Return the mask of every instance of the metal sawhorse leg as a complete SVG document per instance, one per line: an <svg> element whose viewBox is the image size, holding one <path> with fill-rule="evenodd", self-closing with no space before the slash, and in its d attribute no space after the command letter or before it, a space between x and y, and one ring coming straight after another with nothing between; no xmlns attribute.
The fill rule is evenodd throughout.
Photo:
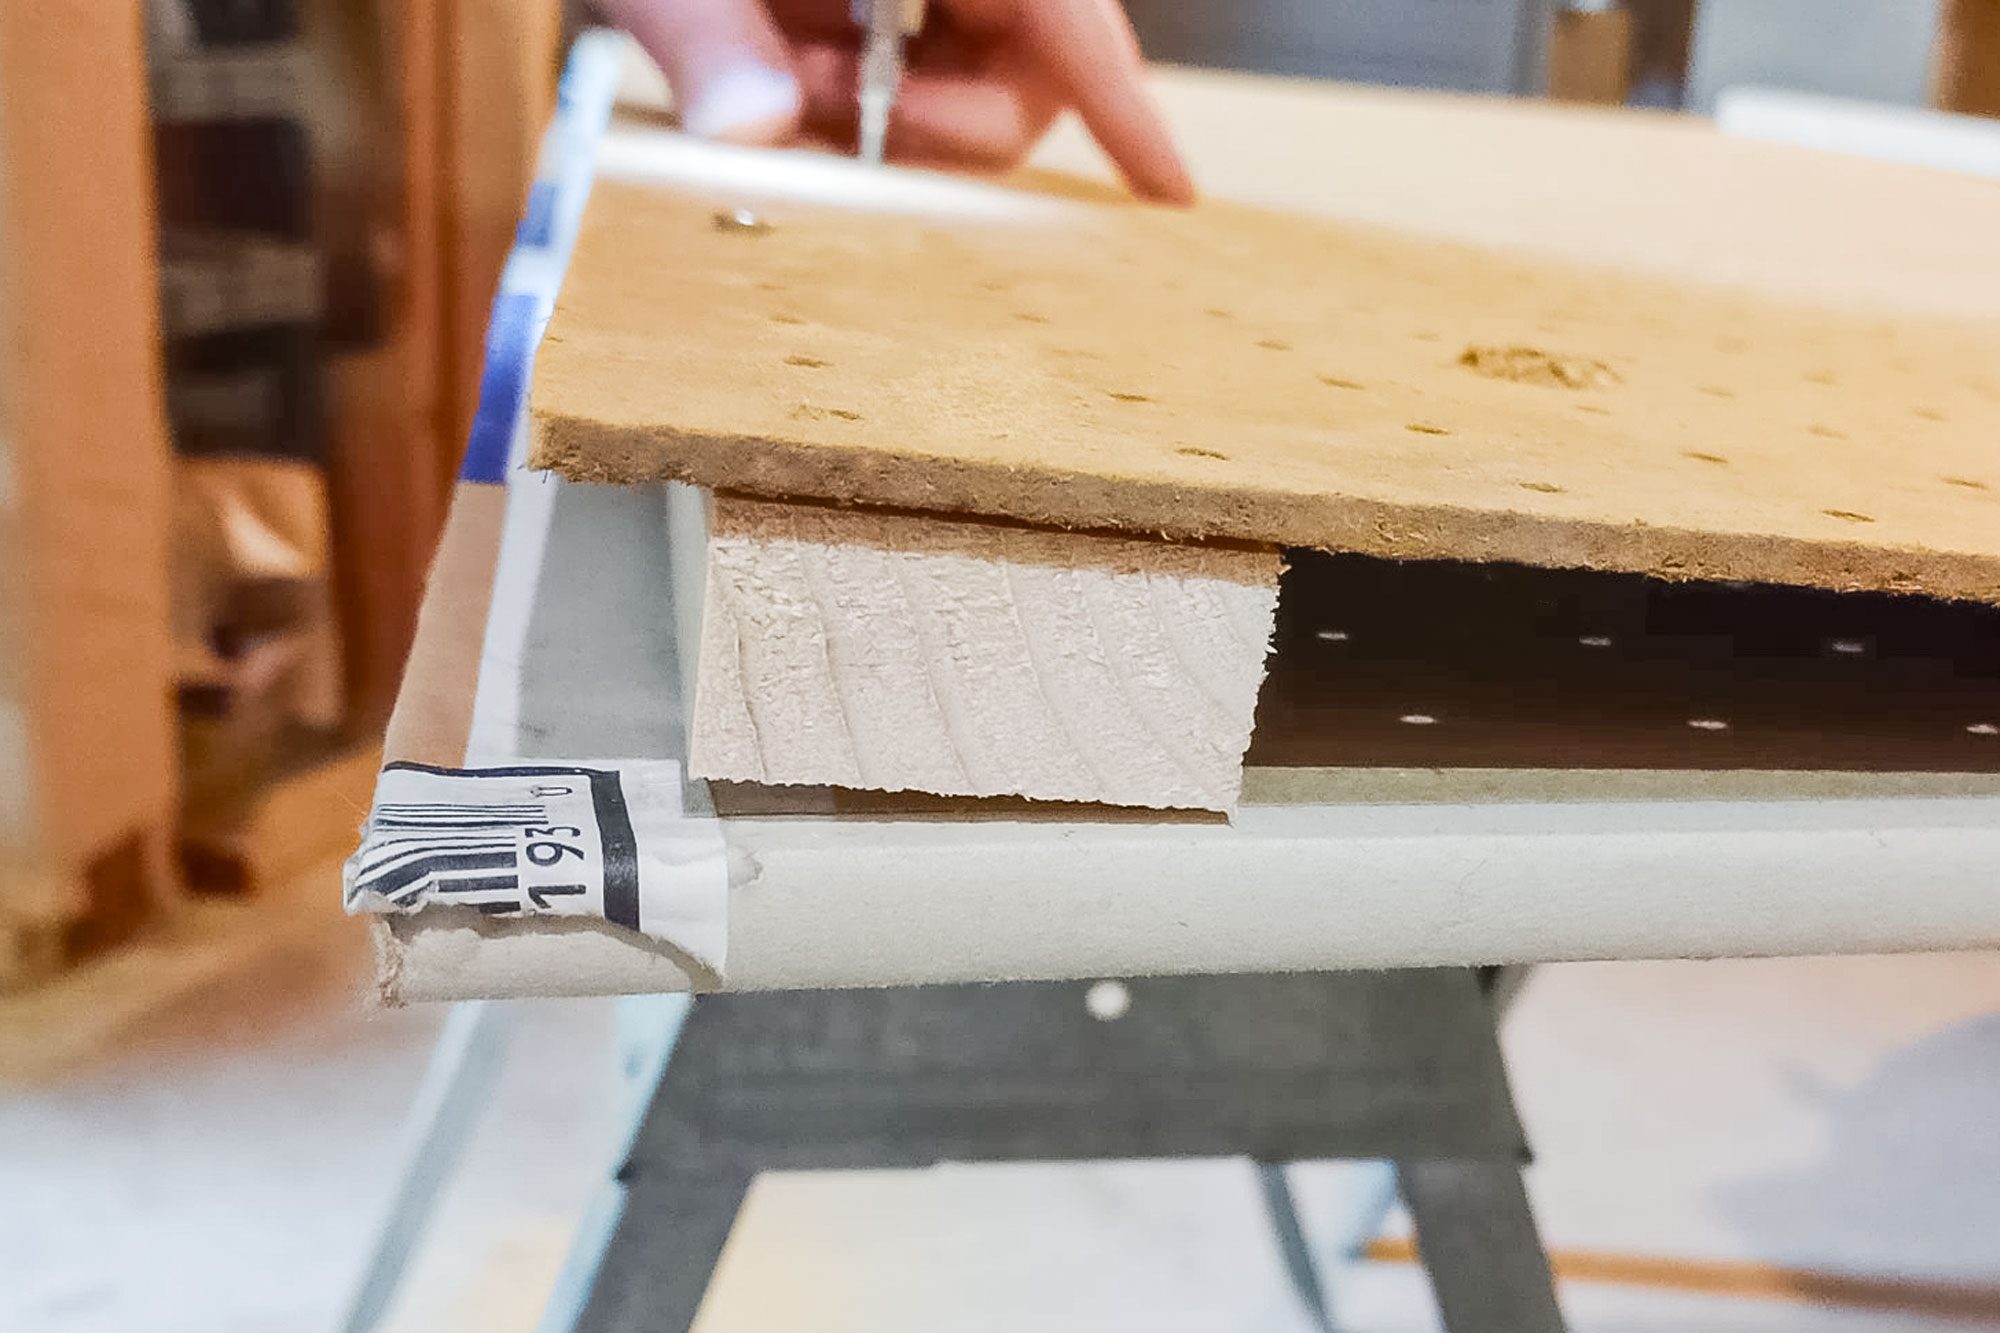
<svg viewBox="0 0 2000 1333"><path fill-rule="evenodd" d="M1391 1159L1450 1333L1559 1333L1562 1321L1519 1171L1527 1153L1501 1064L1488 981L1466 969L1318 975L1169 978L1130 982L1131 1010L1110 1023L1087 1013L1082 982L714 996L696 1002L621 1173L625 1197L575 1327L582 1333L665 1333L690 1326L747 1189L760 1170L923 1167L937 1162L1243 1156L1265 1164L1329 1158ZM1304 1243L1293 1228L1286 1258L1298 1280ZM1292 1214L1288 1195L1270 1198L1279 1221ZM1316 1280L1304 1280L1301 1294L1316 1303Z"/></svg>

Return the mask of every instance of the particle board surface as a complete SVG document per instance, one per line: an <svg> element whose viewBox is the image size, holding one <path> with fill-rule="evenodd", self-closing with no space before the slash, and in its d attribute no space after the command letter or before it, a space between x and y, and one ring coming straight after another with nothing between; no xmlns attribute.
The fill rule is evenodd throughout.
<svg viewBox="0 0 2000 1333"><path fill-rule="evenodd" d="M1987 318L2000 303L2000 269L1991 264L1996 194L1976 180L1724 135L1708 120L1681 114L1442 94L1181 70L1157 71L1152 90L1205 197L1429 238L1837 306ZM1065 120L1036 151L1032 168L1116 186L1102 154L1074 120Z"/></svg>
<svg viewBox="0 0 2000 1333"><path fill-rule="evenodd" d="M1433 224L1408 192L1400 207L1279 211L1215 199L1185 214L1132 206L1077 180L1027 175L1007 188L874 174L822 160L697 148L659 132L628 130L612 145L533 385L538 461L578 480L678 478L755 495L1012 517L1032 523L1355 551L2000 599L2000 318L2000 238L2000 192L1982 183L1735 142L1652 119L1539 108L1533 117L1500 110L1520 172L1486 177L1496 222ZM1615 194L1620 136L1630 137L1644 194L1693 215L1712 195L1739 233L1661 223L1564 257L1526 242L1538 212L1561 238L1580 160ZM1487 115L1418 100L1401 131L1410 161L1433 153L1440 179L1466 164L1449 131ZM1768 226L1797 233L1798 269L1740 198L1767 173L1780 182ZM1366 133L1365 98L1313 124L1314 134ZM1283 174L1243 104L1234 103L1238 135ZM718 222L742 207L758 225Z"/></svg>

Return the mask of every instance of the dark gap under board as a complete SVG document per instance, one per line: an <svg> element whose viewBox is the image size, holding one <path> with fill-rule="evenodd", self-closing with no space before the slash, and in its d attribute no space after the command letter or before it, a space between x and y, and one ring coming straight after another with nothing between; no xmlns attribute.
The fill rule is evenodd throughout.
<svg viewBox="0 0 2000 1333"><path fill-rule="evenodd" d="M1667 582L1633 575L1292 552L1282 584L1275 641L1246 764L1253 766L2000 772L2000 608L1888 594L1840 593L1763 585Z"/></svg>

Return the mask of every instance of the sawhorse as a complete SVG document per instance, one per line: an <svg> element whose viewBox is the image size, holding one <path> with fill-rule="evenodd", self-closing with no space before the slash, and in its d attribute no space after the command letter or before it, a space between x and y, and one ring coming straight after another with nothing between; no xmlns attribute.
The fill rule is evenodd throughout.
<svg viewBox="0 0 2000 1333"><path fill-rule="evenodd" d="M750 1182L764 1169L921 1167L944 1162L1247 1156L1257 1163L1275 1236L1294 1288L1320 1328L1331 1328L1321 1285L1283 1170L1286 1162L1343 1158L1390 1162L1450 1333L1558 1333L1563 1325L1519 1173L1527 1153L1499 1054L1496 1021L1518 972L1443 969L1370 973L1168 978L1115 983L1118 1005L1089 1004L1091 983L1030 983L861 991L634 997L620 1003L619 1062L635 1128L614 1174L580 1227L538 1333L653 1333L689 1327ZM410 1119L402 1182L342 1330L373 1333L498 1072L509 1022L505 1008L479 1001L452 1010ZM1358 1238L1371 1237L1390 1198L1360 1209Z"/></svg>
<svg viewBox="0 0 2000 1333"><path fill-rule="evenodd" d="M1451 1333L1553 1333L1563 1325L1519 1173L1527 1152L1500 1060L1490 979L1467 970L1154 979L1129 982L1130 1008L1109 1022L1086 1008L1087 982L717 996L696 1001L619 1175L624 1197L572 1326L580 1333L658 1333L690 1327L749 1184L762 1170L912 1168L950 1162L1247 1156L1260 1165L1284 1255L1301 1295L1323 1320L1323 1307L1280 1167L1286 1162L1343 1157L1392 1160L1441 1312Z"/></svg>

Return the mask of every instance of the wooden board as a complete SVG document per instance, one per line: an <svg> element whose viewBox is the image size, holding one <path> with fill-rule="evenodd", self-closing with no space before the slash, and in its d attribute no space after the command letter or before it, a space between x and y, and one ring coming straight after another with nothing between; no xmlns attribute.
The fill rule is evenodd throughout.
<svg viewBox="0 0 2000 1333"><path fill-rule="evenodd" d="M2000 193L1981 183L1737 142L1659 118L1536 107L1531 114L1458 100L1327 95L1262 82L1234 99L1195 82L1212 135L1189 140L1215 159L1214 125L1228 126L1265 183L1232 192L1277 199L1286 213L1215 200L1185 214L1136 207L1042 176L1013 191L785 155L747 155L630 129L613 142L536 376L537 461L579 480L678 478L763 496L886 505L1190 539L1214 537L1408 557L1446 557L2000 599ZM1338 200L1312 153L1383 129L1401 156L1338 154L1361 175ZM1634 231L1598 196L1623 192L1666 210ZM1514 170L1467 159L1459 127ZM718 224L741 206L759 226ZM1735 229L1716 234L1710 203Z"/></svg>
<svg viewBox="0 0 2000 1333"><path fill-rule="evenodd" d="M2000 116L2000 5L1991 0L1946 0L1936 57L1936 104L1944 110L1987 116Z"/></svg>
<svg viewBox="0 0 2000 1333"><path fill-rule="evenodd" d="M693 777L976 796L1006 795L1148 807L1226 810L1235 807L1276 607L1279 561L1275 553L720 498L712 509L688 765Z"/></svg>
<svg viewBox="0 0 2000 1333"><path fill-rule="evenodd" d="M446 511L443 459L462 450L462 439L452 439L443 365L446 252L442 236L449 177L441 137L440 89L450 86L438 3L426 0L380 11L385 50L393 57L397 141L390 157L396 206L379 222L401 265L390 325L380 345L331 358L327 376L332 443L328 465L328 490L349 719L362 732L380 725L393 704L404 658L410 647L425 567Z"/></svg>
<svg viewBox="0 0 2000 1333"><path fill-rule="evenodd" d="M1630 94L1634 33L1633 14L1621 4L1597 10L1563 9L1556 14L1551 42L1548 95L1555 101L1621 106Z"/></svg>
<svg viewBox="0 0 2000 1333"><path fill-rule="evenodd" d="M184 821L179 852L194 889L211 894L263 893L296 879L314 863L351 851L359 822L365 819L381 764L380 747L364 746L318 757L314 762L268 782L251 807L230 820Z"/></svg>
<svg viewBox="0 0 2000 1333"><path fill-rule="evenodd" d="M176 798L168 581L171 480L158 359L158 291L139 4L64 1L0 7L0 774L0 986L93 938L116 934L176 890L166 855Z"/></svg>
<svg viewBox="0 0 2000 1333"><path fill-rule="evenodd" d="M446 488L456 476L477 405L489 313L534 177L537 151L554 105L559 70L562 2L553 0L436 0L440 88L437 92L438 180L434 183L442 245L437 261L444 343L440 370L445 421L439 460Z"/></svg>
<svg viewBox="0 0 2000 1333"><path fill-rule="evenodd" d="M392 240L400 279L384 344L334 360L329 387L335 443L329 468L351 716L367 731L388 717L411 643L425 571L440 530L476 406L487 317L533 174L536 146L553 102L559 7L554 0L410 0L378 5L384 58L393 61L395 142L377 146L393 163L394 205L377 223Z"/></svg>

